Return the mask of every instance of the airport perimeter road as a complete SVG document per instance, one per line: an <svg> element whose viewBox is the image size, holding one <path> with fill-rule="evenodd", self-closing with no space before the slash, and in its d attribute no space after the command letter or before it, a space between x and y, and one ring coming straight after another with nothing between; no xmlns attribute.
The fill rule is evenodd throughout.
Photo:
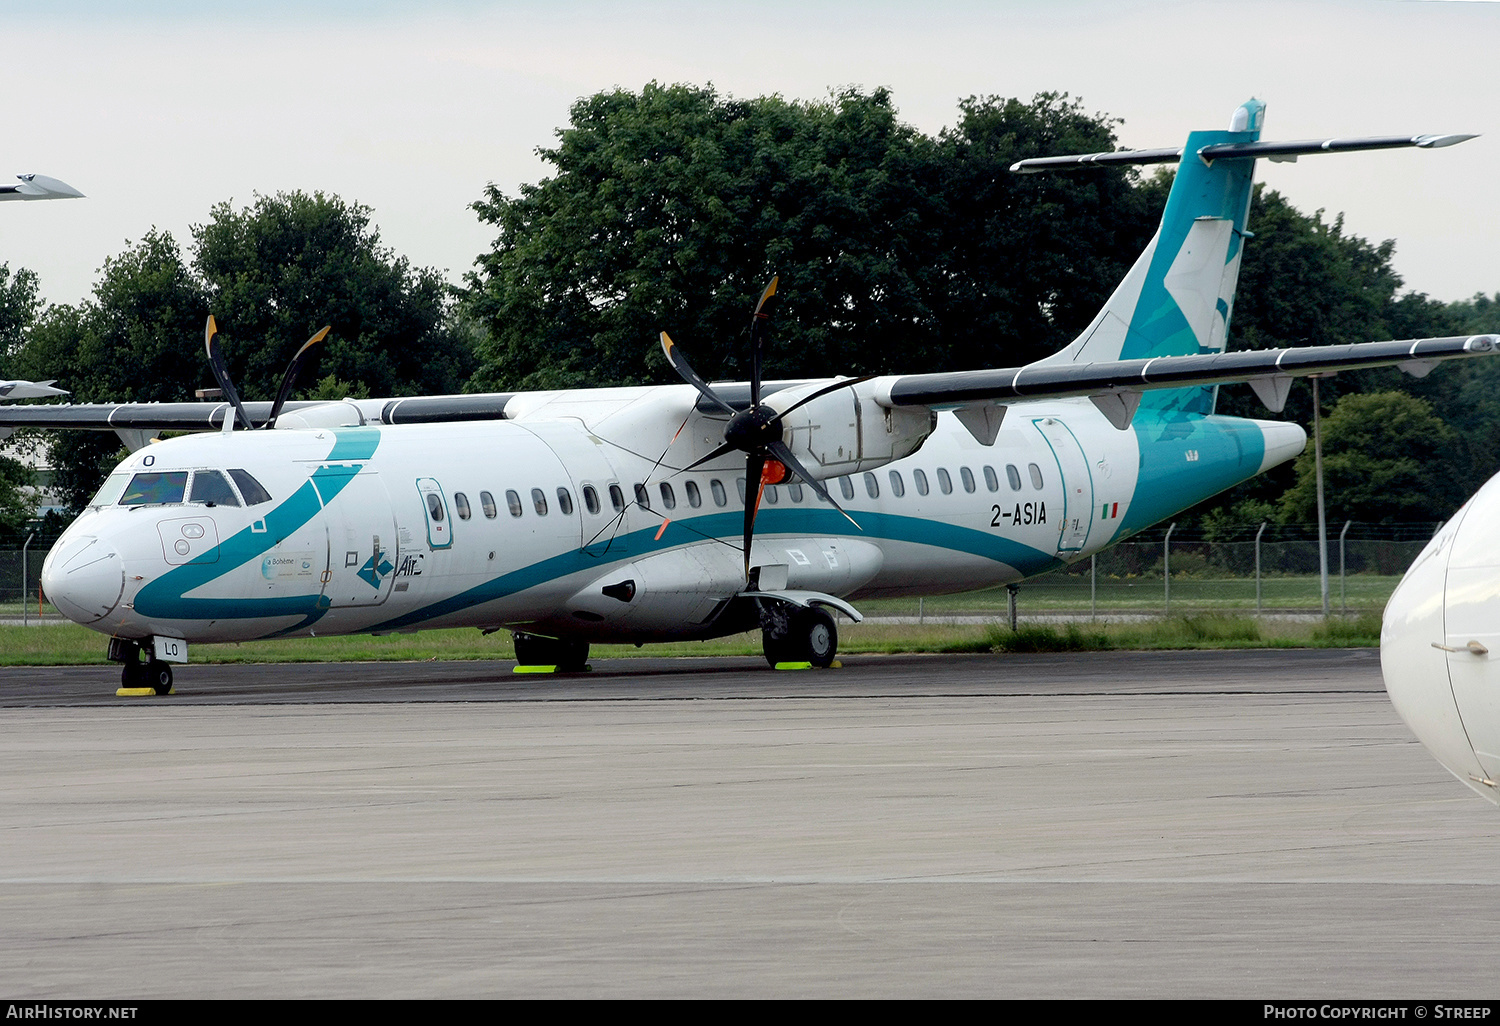
<svg viewBox="0 0 1500 1026"><path fill-rule="evenodd" d="M548 681L513 676L503 663L187 667L171 699L117 700L109 668L0 670L0 991L15 999L106 997L852 996L1489 998L1496 988L1484 945L1500 918L1495 855L1500 813L1446 775L1399 723L1381 688L1375 653L1291 651L1000 657L852 657L843 671L769 674L755 660L610 661L588 677Z"/></svg>

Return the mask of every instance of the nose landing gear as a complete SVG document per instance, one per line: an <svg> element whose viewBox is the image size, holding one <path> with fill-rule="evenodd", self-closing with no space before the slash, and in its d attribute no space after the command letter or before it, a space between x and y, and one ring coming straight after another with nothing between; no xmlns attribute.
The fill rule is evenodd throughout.
<svg viewBox="0 0 1500 1026"><path fill-rule="evenodd" d="M159 696L171 695L173 688L173 674L170 664L151 657L149 647L139 642L120 638L110 638L107 659L122 663L121 686L116 695L142 696L149 693Z"/></svg>

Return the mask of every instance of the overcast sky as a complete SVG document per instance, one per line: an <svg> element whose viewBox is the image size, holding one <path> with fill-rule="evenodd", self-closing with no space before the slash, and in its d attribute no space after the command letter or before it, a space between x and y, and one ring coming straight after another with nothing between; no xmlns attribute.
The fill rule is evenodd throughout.
<svg viewBox="0 0 1500 1026"><path fill-rule="evenodd" d="M1082 98L1087 108L1121 118L1125 146L1179 145L1188 130L1224 128L1234 107L1253 94L1270 104L1263 139L1477 131L1482 137L1452 149L1306 157L1297 164L1261 164L1257 174L1304 210L1345 211L1347 229L1372 240L1397 239L1395 266L1410 288L1444 300L1500 291L1499 103L1500 3L1427 0L1078 0L969 2L860 0L595 2L475 0L119 3L54 0L44 5L9 5L0 30L6 134L0 175L34 171L60 178L87 194L86 200L0 205L0 261L37 270L47 300L72 303L88 295L102 262L154 225L172 232L183 246L216 201L247 205L257 193L319 189L370 206L386 245L457 282L493 237L468 208L489 181L508 192L547 173L534 150L551 143L575 99L616 86L636 90L649 81L712 84L730 95L817 99L845 85L890 87L903 119L931 134L952 122L960 97L1063 91Z"/></svg>

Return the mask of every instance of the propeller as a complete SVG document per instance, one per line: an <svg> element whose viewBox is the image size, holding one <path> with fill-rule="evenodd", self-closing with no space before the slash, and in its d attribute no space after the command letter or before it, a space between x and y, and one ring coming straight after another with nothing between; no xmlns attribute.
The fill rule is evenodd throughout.
<svg viewBox="0 0 1500 1026"><path fill-rule="evenodd" d="M205 329L205 347L211 369L219 386L234 409L237 419L246 430L253 430L254 426L230 377L222 348L218 343L215 318L209 314ZM307 353L328 335L332 326L325 326L311 337L295 354L285 371L264 428L273 428L282 409L289 398ZM233 422L226 420L225 431L229 431Z"/></svg>
<svg viewBox="0 0 1500 1026"><path fill-rule="evenodd" d="M730 416L722 445L684 469L688 471L735 451L744 452L747 490L744 518L743 547L747 583L750 576L750 554L756 516L765 487L783 482L792 472L859 529L858 523L834 500L822 483L803 466L783 440L783 420L795 410L827 394L869 380L873 375L843 379L819 388L780 413L761 402L763 359L767 321L766 304L775 294L779 278L774 276L760 297L752 316L750 328L751 364L751 406L737 412L699 376L666 332L659 334L664 354L678 374L716 407Z"/></svg>

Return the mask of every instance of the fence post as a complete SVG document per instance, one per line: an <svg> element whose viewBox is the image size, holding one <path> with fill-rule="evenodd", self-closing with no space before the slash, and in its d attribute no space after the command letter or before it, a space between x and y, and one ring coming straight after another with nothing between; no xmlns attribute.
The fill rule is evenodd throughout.
<svg viewBox="0 0 1500 1026"><path fill-rule="evenodd" d="M1174 521L1169 527L1164 538L1163 549L1164 589L1164 615L1170 615L1170 576L1169 553L1170 538L1176 526Z"/></svg>
<svg viewBox="0 0 1500 1026"><path fill-rule="evenodd" d="M23 608L23 626L29 626L28 567L27 563L29 546L35 535L35 530L28 535L22 549L22 565L21 596Z"/></svg>
<svg viewBox="0 0 1500 1026"><path fill-rule="evenodd" d="M1013 632L1017 630L1018 623L1017 616L1017 602L1018 584L1007 585L1008 605L1008 615L1010 628Z"/></svg>
<svg viewBox="0 0 1500 1026"><path fill-rule="evenodd" d="M1259 619L1262 614L1262 584L1261 561L1261 537L1268 523L1263 521L1258 530L1255 539L1255 570L1256 592L1256 615Z"/></svg>
<svg viewBox="0 0 1500 1026"><path fill-rule="evenodd" d="M1097 621L1096 568L1097 553L1091 555L1090 571L1091 589L1091 621Z"/></svg>
<svg viewBox="0 0 1500 1026"><path fill-rule="evenodd" d="M1341 617L1347 617L1345 577L1345 537L1353 520L1347 520L1339 536L1340 597Z"/></svg>

